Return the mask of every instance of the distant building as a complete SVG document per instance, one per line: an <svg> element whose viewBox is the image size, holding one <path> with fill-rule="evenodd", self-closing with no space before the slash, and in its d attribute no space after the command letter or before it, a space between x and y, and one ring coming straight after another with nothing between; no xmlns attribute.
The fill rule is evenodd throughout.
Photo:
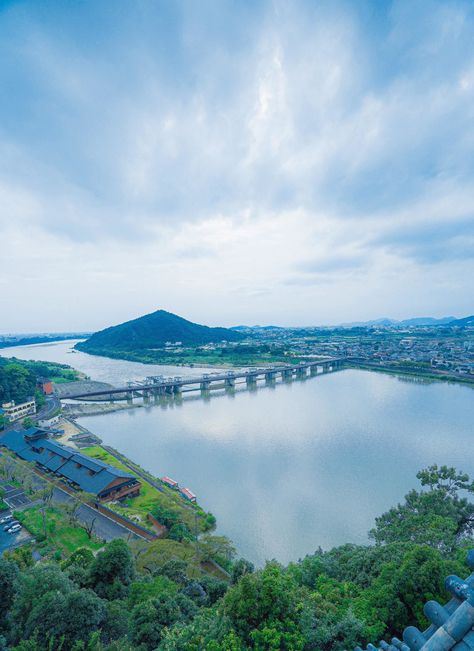
<svg viewBox="0 0 474 651"><path fill-rule="evenodd" d="M48 428L52 427L58 423L61 419L61 415L59 414L57 415L52 417L48 419L42 419L38 420L38 425L42 428Z"/></svg>
<svg viewBox="0 0 474 651"><path fill-rule="evenodd" d="M189 490L191 489L185 488L180 488L180 493L187 499L192 502L196 502L197 496Z"/></svg>
<svg viewBox="0 0 474 651"><path fill-rule="evenodd" d="M11 422L14 422L23 418L27 416L32 415L36 413L36 404L34 399L23 403L16 405L14 401L2 404L2 408L4 412L4 416Z"/></svg>
<svg viewBox="0 0 474 651"><path fill-rule="evenodd" d="M39 377L38 379L37 377L37 388L45 395L51 395L53 392L53 386L52 381L46 378Z"/></svg>
<svg viewBox="0 0 474 651"><path fill-rule="evenodd" d="M42 470L53 474L67 483L72 487L92 494L102 501L108 501L137 496L140 490L141 484L134 476L95 459L89 457L73 449L48 438L47 432L39 428L33 427L23 431L11 430L0 438L0 445L15 453L21 458L27 461L36 463Z"/></svg>
<svg viewBox="0 0 474 651"><path fill-rule="evenodd" d="M163 477L161 477L161 481L169 486L169 487L174 488L179 488L178 482L177 482L169 477L165 476Z"/></svg>

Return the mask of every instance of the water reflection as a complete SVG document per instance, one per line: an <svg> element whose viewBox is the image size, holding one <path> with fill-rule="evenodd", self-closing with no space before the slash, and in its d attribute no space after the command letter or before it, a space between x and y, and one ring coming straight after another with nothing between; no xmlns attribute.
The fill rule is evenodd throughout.
<svg viewBox="0 0 474 651"><path fill-rule="evenodd" d="M397 377L364 371L348 370L301 381L263 385L253 392L240 385L234 390L211 392L203 399L199 392L159 400L143 408L84 418L80 422L145 468L157 475L168 474L196 492L202 505L217 516L220 531L233 539L242 554L259 563L273 557L285 563L315 550L320 545L325 548L346 542L364 542L376 516L401 499L416 482L416 471L431 463L446 463L474 473L474 463L466 451L472 447L474 393L470 387L450 384L400 381ZM70 362L95 379L115 382L152 375L151 366L64 352L69 343L47 347L48 360ZM26 358L45 359L45 347L36 346L19 352ZM165 371L157 366L156 374L185 374L185 369Z"/></svg>

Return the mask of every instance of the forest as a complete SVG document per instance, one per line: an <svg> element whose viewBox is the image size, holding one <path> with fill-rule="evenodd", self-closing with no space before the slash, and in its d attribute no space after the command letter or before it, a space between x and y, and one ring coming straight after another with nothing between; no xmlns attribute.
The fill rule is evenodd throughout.
<svg viewBox="0 0 474 651"><path fill-rule="evenodd" d="M78 372L66 365L51 362L35 361L27 361L14 358L8 358L0 357L0 404L11 401L18 403L24 402L34 396L36 391L36 381L38 377L46 377L56 382L72 381L78 378Z"/></svg>
<svg viewBox="0 0 474 651"><path fill-rule="evenodd" d="M206 573L189 557L178 555L179 543L169 540L152 543L113 541L96 553L81 547L69 555L57 550L35 561L28 546L4 554L0 561L0 649L19 651L241 651L341 651L374 640L400 634L407 625L427 626L422 607L428 599L447 601L443 580L448 574L467 575L466 551L473 543L474 503L470 501L474 486L468 475L446 466L432 466L418 472L419 487L410 491L401 502L376 519L367 545L346 544L325 552L321 549L285 567L273 560L257 570L246 559L232 558L227 581Z"/></svg>

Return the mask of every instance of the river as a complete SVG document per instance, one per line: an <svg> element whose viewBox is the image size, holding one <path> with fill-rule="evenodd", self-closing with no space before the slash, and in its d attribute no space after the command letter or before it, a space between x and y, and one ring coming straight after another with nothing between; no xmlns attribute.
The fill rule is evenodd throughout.
<svg viewBox="0 0 474 651"><path fill-rule="evenodd" d="M209 400L187 397L181 403L129 410L81 419L82 424L155 475L167 474L194 491L203 507L217 515L219 533L225 533L235 542L240 554L260 564L271 557L285 563L322 547L326 549L345 542L364 543L377 515L399 502L410 488L417 486L416 471L432 463L454 465L474 475L474 460L469 452L473 438L474 391L471 387L440 382L426 383L368 371L346 370L331 374L247 392L244 388L231 394L213 394ZM152 366L69 352L71 342L52 344L2 349L0 355L28 359L41 359L68 363L95 379L114 383L155 374L196 374L200 369Z"/></svg>

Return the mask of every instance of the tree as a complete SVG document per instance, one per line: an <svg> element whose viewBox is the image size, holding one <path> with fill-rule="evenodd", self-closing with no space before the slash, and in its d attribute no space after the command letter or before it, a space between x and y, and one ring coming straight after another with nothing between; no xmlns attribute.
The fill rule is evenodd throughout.
<svg viewBox="0 0 474 651"><path fill-rule="evenodd" d="M80 589L69 594L66 599L66 613L64 626L65 648L70 648L76 640L88 640L91 634L100 628L105 621L107 616L106 603L96 595L93 591L86 589Z"/></svg>
<svg viewBox="0 0 474 651"><path fill-rule="evenodd" d="M230 540L225 536L217 536L209 534L205 534L199 540L199 550L202 556L203 560L212 560L226 564L229 564L236 552L235 548Z"/></svg>
<svg viewBox="0 0 474 651"><path fill-rule="evenodd" d="M263 644L263 640L269 636L274 635L275 639L280 638L283 631L280 626L283 622L289 629L294 629L298 620L298 605L302 599L302 595L292 580L275 561L267 564L263 570L252 574L245 574L238 583L229 590L223 600L223 612L229 617L234 629L247 644L252 642L254 631L258 630L263 634L259 638L259 644Z"/></svg>
<svg viewBox="0 0 474 651"><path fill-rule="evenodd" d="M123 540L117 539L108 544L103 551L99 552L91 565L90 578L90 585L95 591L100 596L108 599L121 598L127 595L129 586L133 580L135 573L134 562L132 554L126 543Z"/></svg>
<svg viewBox="0 0 474 651"><path fill-rule="evenodd" d="M34 608L48 592L62 595L66 595L73 590L74 584L63 574L58 566L51 563L46 563L37 565L25 571L22 575L18 591L14 600L11 610L11 620L13 624L13 632L15 640L19 640L23 637L26 624Z"/></svg>
<svg viewBox="0 0 474 651"><path fill-rule="evenodd" d="M254 573L254 565L249 561L245 559L241 558L233 563L231 574L231 579L233 584L237 583L239 579L243 576L248 573Z"/></svg>
<svg viewBox="0 0 474 651"><path fill-rule="evenodd" d="M463 539L473 541L474 519L474 503L459 495L460 491L474 492L473 485L466 474L457 472L454 468L440 467L435 465L421 471L417 475L423 486L428 486L430 490L424 491L411 490L405 497L405 502L391 509L376 519L376 525L369 535L379 544L410 542L417 544L424 544L439 550L446 555L452 553Z"/></svg>
<svg viewBox="0 0 474 651"><path fill-rule="evenodd" d="M153 509L152 514L158 521L169 529L180 522L180 516L178 512L174 510L165 507L159 504L156 504Z"/></svg>
<svg viewBox="0 0 474 651"><path fill-rule="evenodd" d="M163 629L172 625L180 619L181 612L175 598L171 595L167 594L163 594L155 598L147 601L134 607L131 617L131 638L133 643L142 647L147 651L152 651L157 648L161 641Z"/></svg>
<svg viewBox="0 0 474 651"><path fill-rule="evenodd" d="M198 580L200 584L206 592L207 598L208 603L212 605L224 596L227 591L228 587L228 583L213 576L205 575Z"/></svg>
<svg viewBox="0 0 474 651"><path fill-rule="evenodd" d="M61 565L63 570L70 579L79 587L86 587L88 584L90 572L90 568L94 560L94 556L90 549L84 548L79 548L65 561Z"/></svg>
<svg viewBox="0 0 474 651"><path fill-rule="evenodd" d="M439 551L425 546L415 546L406 553L401 562L389 562L384 565L379 575L372 583L370 587L354 600L354 613L373 627L372 634L377 637L386 633L395 634L410 624L414 624L422 628L427 624L423 612L423 605L429 600L446 601L447 596L444 585L445 577L450 574L463 574L463 565L456 561L446 560Z"/></svg>
<svg viewBox="0 0 474 651"><path fill-rule="evenodd" d="M168 537L169 538L180 542L184 540L193 540L194 538L193 534L189 530L187 526L181 522L172 525L169 530Z"/></svg>
<svg viewBox="0 0 474 651"><path fill-rule="evenodd" d="M152 598L157 597L162 594L166 594L177 595L178 587L174 582L165 576L156 576L151 579L138 581L133 582L130 587L128 603L131 608Z"/></svg>
<svg viewBox="0 0 474 651"><path fill-rule="evenodd" d="M125 601L117 600L106 602L106 618L101 631L103 640L107 643L120 639L128 634L130 614L128 606Z"/></svg>
<svg viewBox="0 0 474 651"><path fill-rule="evenodd" d="M17 565L13 562L0 557L0 631L5 629L6 625L6 617L11 607L19 586L19 579L20 573Z"/></svg>

